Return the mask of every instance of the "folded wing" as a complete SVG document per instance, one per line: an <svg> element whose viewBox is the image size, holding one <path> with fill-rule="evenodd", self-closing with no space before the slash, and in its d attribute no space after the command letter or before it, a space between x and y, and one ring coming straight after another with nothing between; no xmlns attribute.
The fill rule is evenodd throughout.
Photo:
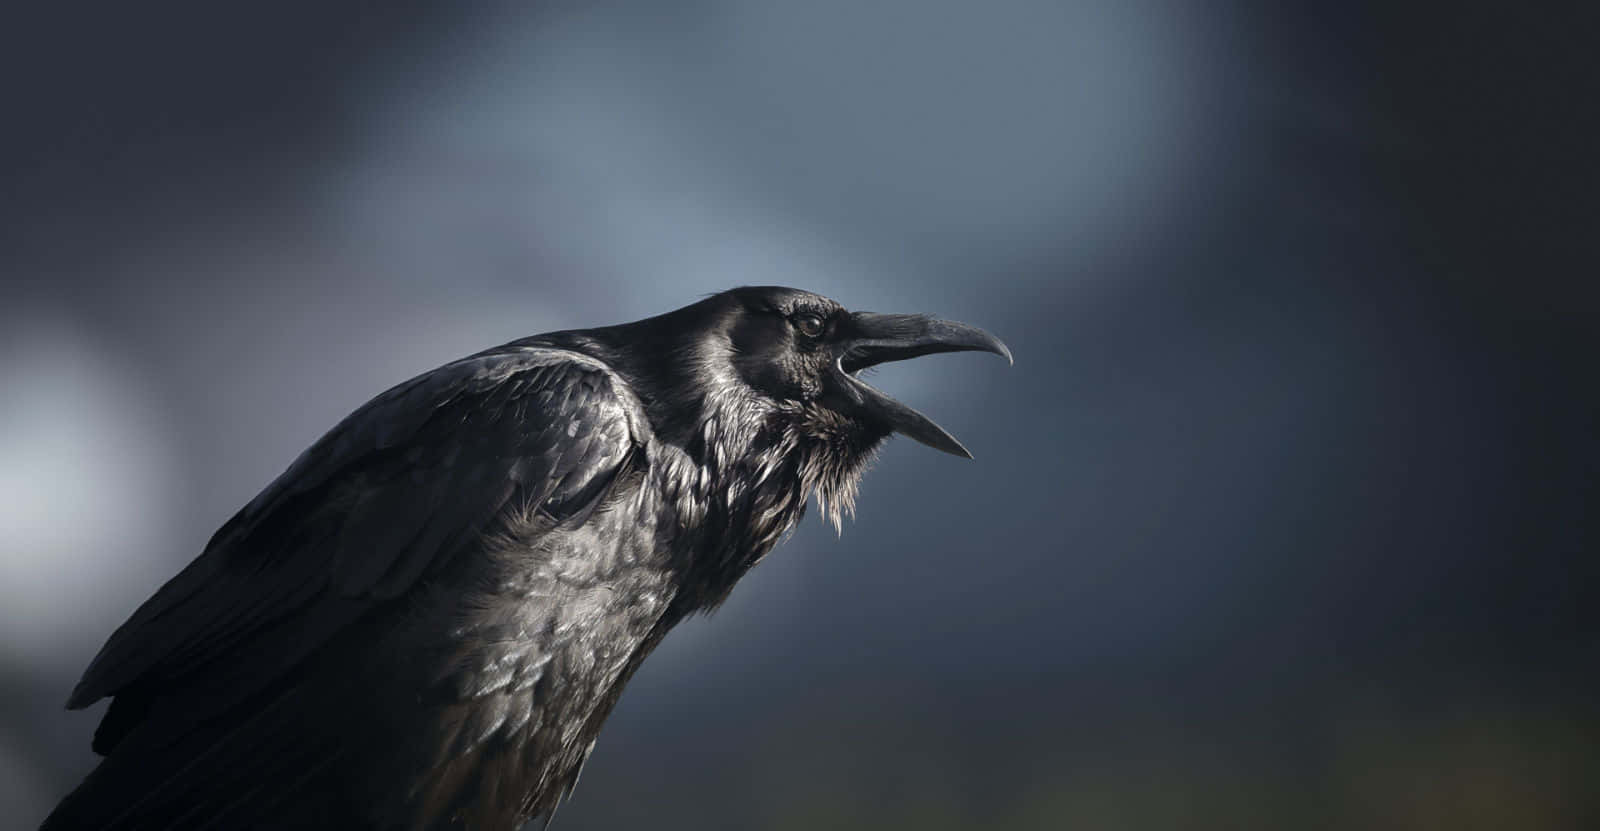
<svg viewBox="0 0 1600 831"><path fill-rule="evenodd" d="M495 351L459 361L397 386L363 406L303 454L292 466L218 531L201 556L157 592L108 640L71 696L68 706L79 709L105 696L116 696L95 737L95 750L106 755L135 730L170 734L229 709L286 674L343 629L401 597L512 508L540 510L554 523L580 523L636 451L635 409L602 364L562 350L524 348Z"/></svg>

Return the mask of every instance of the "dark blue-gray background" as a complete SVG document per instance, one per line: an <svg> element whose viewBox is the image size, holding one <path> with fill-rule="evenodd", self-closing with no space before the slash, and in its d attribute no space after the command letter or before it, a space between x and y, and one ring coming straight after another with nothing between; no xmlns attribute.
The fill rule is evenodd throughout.
<svg viewBox="0 0 1600 831"><path fill-rule="evenodd" d="M1594 362L1581 337L1593 321L1591 148L1578 116L1596 100L1592 43L1576 20L1513 18L1494 8L1118 2L639 2L540 4L97 4L13 13L6 25L0 319L0 791L6 823L27 829L93 764L87 745L97 715L59 709L74 679L110 630L321 431L387 385L457 356L532 332L635 320L732 285L779 283L815 289L857 309L930 312L983 325L1009 340L1015 368L981 356L943 356L885 369L878 382L941 420L976 452L970 463L895 441L864 483L860 515L838 539L815 518L747 578L720 613L677 630L623 696L559 828L1569 828L1596 822Z"/></svg>

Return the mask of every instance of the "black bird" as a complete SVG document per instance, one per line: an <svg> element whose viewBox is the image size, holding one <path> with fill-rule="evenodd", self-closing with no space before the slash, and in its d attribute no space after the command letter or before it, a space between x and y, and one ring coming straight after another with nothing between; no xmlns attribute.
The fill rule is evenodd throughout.
<svg viewBox="0 0 1600 831"><path fill-rule="evenodd" d="M918 316L848 312L829 299L791 288L733 289L667 314L625 325L531 336L448 364L377 395L333 429L217 531L201 555L139 608L103 647L68 700L72 709L113 697L92 744L104 760L45 822L44 829L321 827L509 829L551 813L573 784L624 684L670 628L693 612L709 610L800 520L811 495L836 525L852 510L859 476L876 449L893 431L969 459L962 445L930 420L858 379L860 369L936 352L980 350L1011 357L1002 341L975 327Z"/></svg>

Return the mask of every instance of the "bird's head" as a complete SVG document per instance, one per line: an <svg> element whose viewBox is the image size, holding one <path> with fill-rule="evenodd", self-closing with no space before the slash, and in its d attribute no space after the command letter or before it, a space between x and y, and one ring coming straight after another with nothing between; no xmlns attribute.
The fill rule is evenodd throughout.
<svg viewBox="0 0 1600 831"><path fill-rule="evenodd" d="M972 458L960 442L927 417L861 380L861 371L883 363L942 352L986 351L1011 359L1009 349L996 337L976 327L920 315L853 312L818 294L784 287L744 287L722 292L673 312L625 325L581 332L580 343L596 344L603 357L622 370L640 396L657 437L708 471L691 479L714 488L722 481L729 495L761 503L745 512L766 519L770 508L813 493L835 526L852 510L859 477L884 439L897 432L947 453ZM782 497L764 498L750 482L777 489ZM768 530L786 528L785 521L759 525Z"/></svg>
<svg viewBox="0 0 1600 831"><path fill-rule="evenodd" d="M793 418L796 426L815 439L856 445L876 443L891 433L900 433L936 449L971 459L971 454L952 435L924 415L861 380L860 371L880 364L941 352L986 351L1011 359L1010 350L997 337L977 327L913 314L886 314L848 311L835 301L809 292L780 287L744 287L717 296L722 301L729 362L740 380Z"/></svg>

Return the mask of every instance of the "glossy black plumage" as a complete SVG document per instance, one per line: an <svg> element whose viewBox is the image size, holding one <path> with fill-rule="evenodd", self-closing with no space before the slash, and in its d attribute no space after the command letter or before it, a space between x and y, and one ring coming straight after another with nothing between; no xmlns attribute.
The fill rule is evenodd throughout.
<svg viewBox="0 0 1600 831"><path fill-rule="evenodd" d="M664 316L622 326L532 336L449 364L387 391L347 417L218 531L202 555L135 612L104 646L71 696L71 708L113 697L93 744L106 759L44 824L46 829L199 827L508 828L551 811L572 785L625 681L668 629L688 614L715 606L802 516L808 495L816 495L835 521L852 507L857 477L879 442L897 428L932 444L961 446L930 421L859 382L853 371L894 354L1005 347L980 330L905 316L851 315L824 298L788 289L735 289Z"/></svg>

